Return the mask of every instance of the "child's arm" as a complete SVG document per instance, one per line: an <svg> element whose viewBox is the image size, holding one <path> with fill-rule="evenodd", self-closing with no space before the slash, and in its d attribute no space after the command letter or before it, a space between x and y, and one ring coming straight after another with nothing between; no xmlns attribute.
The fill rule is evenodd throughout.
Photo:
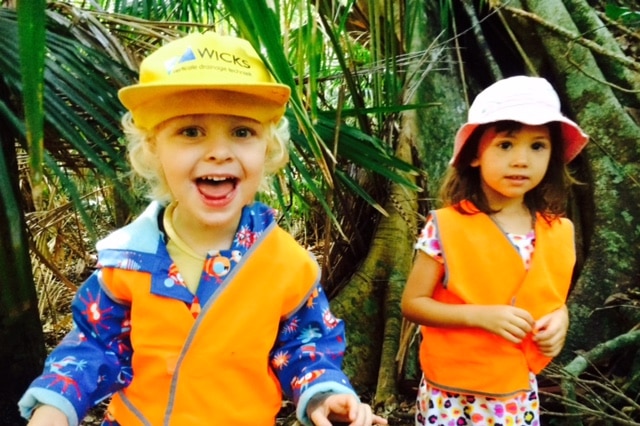
<svg viewBox="0 0 640 426"><path fill-rule="evenodd" d="M444 266L429 255L419 250L416 255L415 261L406 283L401 303L402 313L407 319L421 325L436 327L471 327L480 328L500 336L509 341L516 344L520 343L533 328L534 322L533 318L528 311L509 305L492 305L448 304L437 301L431 298L436 287L442 280L444 272Z"/></svg>
<svg viewBox="0 0 640 426"><path fill-rule="evenodd" d="M48 405L43 405L35 409L31 418L27 425L28 426L69 426L68 422L67 417L63 412L56 408Z"/></svg>
<svg viewBox="0 0 640 426"><path fill-rule="evenodd" d="M542 317L535 324L534 331L534 339L543 355L550 357L554 357L558 355L563 348L569 325L569 318L567 306L563 305L562 307Z"/></svg>
<svg viewBox="0 0 640 426"><path fill-rule="evenodd" d="M116 303L101 289L98 274L94 273L78 290L72 303L74 327L47 357L43 373L35 379L19 401L19 406L22 416L28 419L33 415L33 410L40 405L53 406L65 414L69 425L78 425L89 409L116 391L126 386L131 378L130 360L132 352L129 338L128 307Z"/></svg>
<svg viewBox="0 0 640 426"><path fill-rule="evenodd" d="M349 421L355 421L353 425L372 425L371 421L366 424L367 419L373 419L370 406L360 402L347 377L341 368L345 347L344 323L333 316L329 308L329 304L321 285L318 281L308 299L302 302L299 308L281 324L278 339L271 353L271 364L279 380L285 395L293 400L297 407L297 418L305 425L313 425L312 421L317 425L327 424L330 419L343 419ZM357 416L355 420L347 420L353 415ZM314 416L311 421L310 415Z"/></svg>

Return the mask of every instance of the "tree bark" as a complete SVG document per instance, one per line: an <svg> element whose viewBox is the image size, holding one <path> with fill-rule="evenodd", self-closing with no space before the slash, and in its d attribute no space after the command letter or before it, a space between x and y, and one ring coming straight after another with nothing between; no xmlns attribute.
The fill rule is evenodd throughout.
<svg viewBox="0 0 640 426"><path fill-rule="evenodd" d="M632 325L617 316L614 310L593 311L594 307L601 306L609 295L636 287L640 271L640 266L637 261L640 256L640 215L635 207L640 206L640 192L637 178L640 174L640 130L613 92L592 53L587 49L541 26L536 26L536 31L546 52L556 88L564 100L564 104L576 120L590 136L591 141L586 150L593 176L595 207L595 222L594 235L584 267L570 300L572 324L565 351L594 347L598 343L628 330ZM566 8L559 2L530 1L526 2L530 12L577 35L578 30Z"/></svg>
<svg viewBox="0 0 640 426"><path fill-rule="evenodd" d="M390 215L382 218L377 228L367 256L357 271L337 296L331 300L332 311L338 317L344 320L346 324L348 348L344 360L344 367L354 386L361 392L365 392L376 387L380 387L380 395L376 395L377 402L385 402L395 391L395 374L394 361L397 350L401 318L399 307L400 296L408 268L408 263L411 258L411 246L410 242L413 237L409 226L398 209L391 206L391 200L386 207ZM413 211L410 197L396 187L392 192L402 192L398 197L403 210ZM383 376L382 383L378 383L378 374Z"/></svg>
<svg viewBox="0 0 640 426"><path fill-rule="evenodd" d="M568 0L564 3L582 37L592 40L606 51L611 52L609 56L595 54L594 58L606 79L623 105L628 108L640 109L640 82L637 71L632 70L626 65L617 59L625 56L618 42L605 24L585 0Z"/></svg>
<svg viewBox="0 0 640 426"><path fill-rule="evenodd" d="M6 131L11 127L6 123L1 123L5 133L0 135L0 272L0 341L2 345L0 351L0 425L19 425L27 423L20 417L17 407L17 401L32 379L42 370L45 354L44 338L39 316L38 306L32 274L23 211L21 207L17 179L18 173L15 147L6 140L13 141L13 137L7 138Z"/></svg>
<svg viewBox="0 0 640 426"><path fill-rule="evenodd" d="M400 302L406 278L411 266L413 255L412 242L415 238L417 199L416 194L397 184L391 185L390 198L385 209L391 213L389 217L382 220L375 238L383 247L387 247L385 255L387 262L394 264L387 278L387 289L383 304L385 326L381 354L380 367L378 372L375 402L377 406L383 406L388 409L395 405L398 388L397 354L399 349L402 321ZM396 155L407 162L411 162L411 149L417 136L416 114L412 112L404 112L401 118L401 128ZM396 247L388 247L387 241L397 241Z"/></svg>

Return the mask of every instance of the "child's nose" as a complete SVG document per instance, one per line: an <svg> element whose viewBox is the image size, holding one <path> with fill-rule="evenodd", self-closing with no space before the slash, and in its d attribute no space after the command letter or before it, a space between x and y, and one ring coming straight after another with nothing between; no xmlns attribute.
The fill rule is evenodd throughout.
<svg viewBox="0 0 640 426"><path fill-rule="evenodd" d="M529 157L530 153L527 149L523 147L520 147L513 150L512 151L513 154L512 161L513 164L519 166L525 166L527 165L529 161Z"/></svg>
<svg viewBox="0 0 640 426"><path fill-rule="evenodd" d="M218 137L213 137L208 140L206 150L206 156L207 160L224 161L231 158L232 154L229 143L222 138Z"/></svg>

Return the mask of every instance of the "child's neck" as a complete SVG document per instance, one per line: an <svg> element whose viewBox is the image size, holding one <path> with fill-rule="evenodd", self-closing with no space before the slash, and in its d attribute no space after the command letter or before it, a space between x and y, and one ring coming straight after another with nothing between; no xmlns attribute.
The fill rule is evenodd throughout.
<svg viewBox="0 0 640 426"><path fill-rule="evenodd" d="M218 250L225 250L230 249L234 239L237 227L237 223L227 229L219 227L202 225L198 227L198 222L182 218L176 209L171 209L167 212L171 214L170 220L174 231L184 243L190 247L194 252L204 257L211 251Z"/></svg>
<svg viewBox="0 0 640 426"><path fill-rule="evenodd" d="M504 205L497 212L489 215L504 232L520 235L525 235L533 229L534 223L534 217L530 211L524 203L517 203L519 204Z"/></svg>

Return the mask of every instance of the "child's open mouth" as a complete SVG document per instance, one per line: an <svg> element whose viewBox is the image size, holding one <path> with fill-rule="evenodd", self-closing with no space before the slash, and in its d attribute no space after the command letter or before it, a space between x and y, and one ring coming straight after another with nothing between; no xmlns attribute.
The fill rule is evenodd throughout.
<svg viewBox="0 0 640 426"><path fill-rule="evenodd" d="M201 177L196 180L196 184L200 193L207 198L216 199L221 199L226 197L233 192L236 187L238 180L237 178L229 177Z"/></svg>

